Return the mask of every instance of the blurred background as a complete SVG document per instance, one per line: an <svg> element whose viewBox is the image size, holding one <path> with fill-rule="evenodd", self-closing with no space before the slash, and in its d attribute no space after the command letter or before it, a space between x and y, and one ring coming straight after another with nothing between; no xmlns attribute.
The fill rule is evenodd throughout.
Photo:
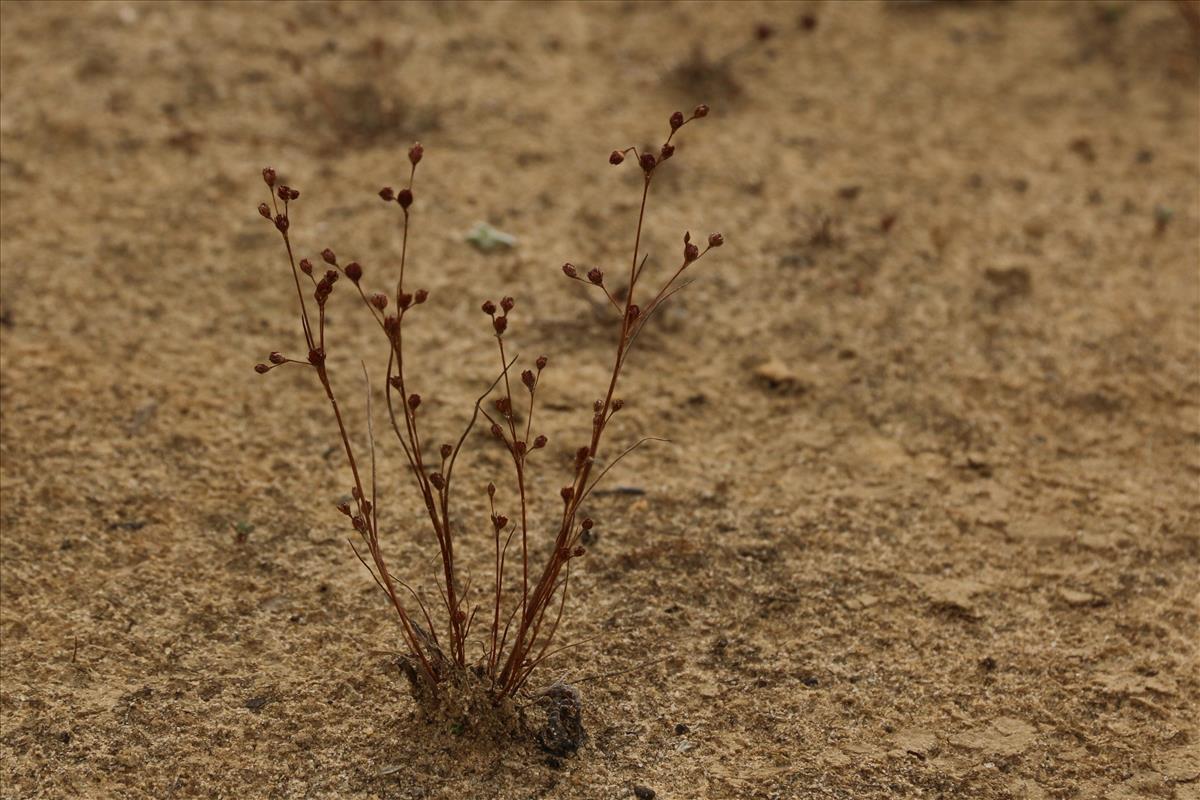
<svg viewBox="0 0 1200 800"><path fill-rule="evenodd" d="M11 796L631 797L637 785L664 797L1186 797L1200 777L1196 657L1200 464L1199 44L1186 2L708 3L25 3L0 4L0 353L2 414L0 769ZM542 429L551 439L535 487L550 508L604 384L614 334L601 306L558 271L564 261L621 272L631 250L641 184L633 165L608 166L611 149L660 144L671 112L705 102L713 113L683 130L676 155L656 176L645 237L650 275L668 276L686 232L726 236L630 362L614 448L650 434L673 440L624 461L589 511L598 521L561 636L572 644L542 675L579 682L590 743L571 760L422 727L389 653L401 643L381 596L350 552L335 504L348 485L327 406L307 372L253 373L271 349L299 356L301 337L279 235L256 214L264 165L302 192L291 219L299 256L329 248L363 264L371 289L395 280L398 219L375 192L404 183L407 146L422 141L408 279L430 291L410 347L430 426L448 437L496 367L481 300L515 294L512 336L524 356L550 355ZM359 358L381 376L380 341L341 285L329 312L335 377L365 447ZM392 450L381 451L390 563L430 591L430 546ZM489 558L481 491L466 500L461 541L482 570ZM470 481L506 478L496 447L477 440ZM515 241L488 248L479 223Z"/></svg>

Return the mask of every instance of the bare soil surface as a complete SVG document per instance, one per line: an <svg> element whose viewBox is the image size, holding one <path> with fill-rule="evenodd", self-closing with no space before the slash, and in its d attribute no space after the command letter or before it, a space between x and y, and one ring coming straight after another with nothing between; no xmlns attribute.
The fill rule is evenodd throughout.
<svg viewBox="0 0 1200 800"><path fill-rule="evenodd" d="M2 498L0 780L6 797L632 798L638 785L664 798L1190 798L1200 794L1200 679L1197 668L1200 531L1200 128L1197 44L1173 3L665 4L3 3L0 7ZM398 258L396 219L374 192L403 182L407 144L424 142L409 274L432 293L412 327L413 368L434 430L453 431L496 366L481 300L516 295L511 338L524 356L550 355L536 510L548 520L610 363L614 327L594 298L561 277L560 263L625 267L641 188L635 169L607 166L610 149L661 142L670 111L710 103L654 186L646 241L656 275L674 266L683 230L727 237L631 361L613 447L652 433L672 439L627 458L589 508L599 534L576 571L561 652L539 674L579 686L590 740L575 756L553 760L534 745L421 721L394 662L400 632L380 593L351 553L335 503L349 485L328 407L310 372L253 373L270 349L302 355L291 280L277 234L256 215L266 163L300 191L292 231L303 256L328 246L365 264L368 285L385 286ZM433 549L396 451L381 452L385 544L395 570L433 592ZM331 302L332 368L363 443L361 357L380 375L384 349L342 285ZM461 546L482 579L491 561L481 486L491 477L512 502L501 453L484 435L474 440ZM463 236L480 220L518 237L514 248L480 253Z"/></svg>

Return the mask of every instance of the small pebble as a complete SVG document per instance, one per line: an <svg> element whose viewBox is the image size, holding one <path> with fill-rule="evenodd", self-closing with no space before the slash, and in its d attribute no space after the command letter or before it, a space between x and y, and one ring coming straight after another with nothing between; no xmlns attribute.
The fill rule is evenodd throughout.
<svg viewBox="0 0 1200 800"><path fill-rule="evenodd" d="M633 789L634 795L639 800L653 800L656 796L656 792L652 789L648 787L640 785L635 785Z"/></svg>

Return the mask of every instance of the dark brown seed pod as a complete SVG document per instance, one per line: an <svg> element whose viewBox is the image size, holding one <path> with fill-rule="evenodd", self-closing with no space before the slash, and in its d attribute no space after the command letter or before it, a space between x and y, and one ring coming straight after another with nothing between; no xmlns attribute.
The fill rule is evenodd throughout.
<svg viewBox="0 0 1200 800"><path fill-rule="evenodd" d="M322 259L328 264L336 266L337 262L336 256L332 250L327 248L321 252Z"/></svg>
<svg viewBox="0 0 1200 800"><path fill-rule="evenodd" d="M378 193L381 199L386 202L390 202L395 199L395 193L392 187L383 187Z"/></svg>
<svg viewBox="0 0 1200 800"><path fill-rule="evenodd" d="M678 130L685 122L683 114L681 111L676 111L670 117L669 121L672 131Z"/></svg>
<svg viewBox="0 0 1200 800"><path fill-rule="evenodd" d="M722 234L718 232L714 232L709 235L708 240L708 244L710 248L720 247L724 244L724 240Z"/></svg>
<svg viewBox="0 0 1200 800"><path fill-rule="evenodd" d="M362 276L363 272L361 265L356 262L351 262L343 269L346 275L353 283L358 283Z"/></svg>
<svg viewBox="0 0 1200 800"><path fill-rule="evenodd" d="M270 167L266 167L262 170L262 174L264 181L268 187L274 187L276 179L276 171Z"/></svg>
<svg viewBox="0 0 1200 800"><path fill-rule="evenodd" d="M621 164L624 160L624 154L618 150L613 150L609 157L609 163L612 165L617 165Z"/></svg>
<svg viewBox="0 0 1200 800"><path fill-rule="evenodd" d="M397 194L397 202L403 209L407 210L412 204L414 200L413 194L411 190L407 188L403 188Z"/></svg>

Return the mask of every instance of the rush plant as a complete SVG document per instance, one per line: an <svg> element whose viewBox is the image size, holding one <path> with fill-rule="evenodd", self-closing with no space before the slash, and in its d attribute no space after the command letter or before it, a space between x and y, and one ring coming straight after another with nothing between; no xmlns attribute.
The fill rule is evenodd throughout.
<svg viewBox="0 0 1200 800"><path fill-rule="evenodd" d="M419 309L430 298L426 289L409 289L406 260L414 202L413 178L425 152L419 143L409 150L410 175L403 189L382 188L379 198L399 210L402 238L397 275L380 292L365 289L364 268L357 262L342 263L330 248L320 252L321 270L309 258L298 258L290 214L300 191L279 183L273 168L261 173L272 197L257 210L280 233L294 281L305 353L300 359L274 352L255 369L264 374L286 365L312 371L330 406L351 477L350 499L337 506L352 528L351 547L386 596L398 620L408 653L403 662L417 697L435 703L468 678L494 705L516 696L550 654L564 613L572 568L585 551L580 541L594 521L581 515L580 508L609 470L644 439L607 458L602 449L610 421L625 405L617 389L633 345L658 310L686 284L681 279L693 264L724 241L719 233L710 234L702 246L685 233L680 263L655 291L642 290L647 259L642 250L643 227L653 179L675 153L674 138L684 126L707 115L709 108L700 104L687 118L680 111L670 115L670 132L657 153L628 148L611 152L609 163L620 166L629 154L642 176L641 200L624 290L614 289L601 269L562 265L564 276L602 294L613 315L615 352L607 385L592 407L591 438L579 444L560 494L560 511L552 520L531 520L528 492L531 454L547 445L547 437L533 432L535 409L548 358L540 355L530 368L521 369L505 338L516 300L510 296L481 303L495 341L499 371L474 404L460 437L434 447L423 433L422 397L412 390L405 349L405 332L420 320ZM390 565L381 542L375 448L368 385L366 453L357 449L332 381L327 360L326 309L334 289L343 277L388 344L384 386L388 421L404 455L412 483L429 523L429 546L437 545L441 572L434 577L441 603L431 603ZM485 424L511 467L515 504L512 520L498 509L496 484L486 485L489 518L478 522L488 530L493 572L485 588L464 578L456 550L456 501L460 487L454 470L475 424ZM548 543L538 531L552 533L553 542L544 561L534 558Z"/></svg>

